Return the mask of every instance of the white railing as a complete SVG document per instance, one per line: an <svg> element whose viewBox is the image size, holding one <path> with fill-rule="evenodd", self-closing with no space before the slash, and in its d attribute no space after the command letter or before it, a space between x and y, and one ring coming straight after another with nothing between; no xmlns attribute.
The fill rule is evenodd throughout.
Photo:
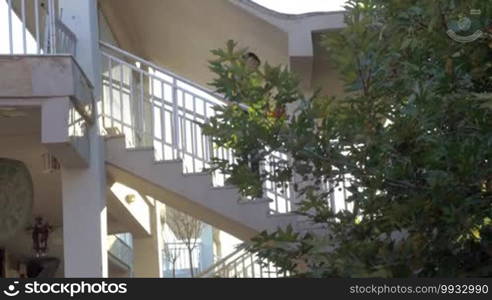
<svg viewBox="0 0 492 300"><path fill-rule="evenodd" d="M182 242L174 242L172 243L165 243L164 247L168 248L163 253L165 264L165 272L169 275L173 273L173 269L178 274L182 274L190 270L190 259L188 249L186 243ZM192 257L191 257L193 265L194 273L195 274L201 271L201 243L197 243L195 247L192 251ZM177 258L173 265L171 258L172 257ZM164 257L167 255L171 255L171 257Z"/></svg>
<svg viewBox="0 0 492 300"><path fill-rule="evenodd" d="M43 55L68 54L75 55L77 39L73 33L59 18L57 11L57 1L53 0L0 0L0 42L0 54L17 55Z"/></svg>
<svg viewBox="0 0 492 300"><path fill-rule="evenodd" d="M219 261L198 275L199 278L280 278L289 276L289 274L285 272L280 272L279 268L270 262L261 261L257 255L246 250L247 246L244 244L239 246L237 250Z"/></svg>
<svg viewBox="0 0 492 300"><path fill-rule="evenodd" d="M201 126L215 115L214 106L229 105L221 97L213 92L156 65L109 44L101 41L103 74L103 102L99 103L100 123L104 134L114 135L125 134L127 148L154 148L156 161L171 160L183 160L184 173L199 173L210 167L210 160L214 157L234 162L232 150L213 146L210 137L203 135ZM271 207L271 214L287 213L291 212L294 195L291 185L287 184L278 187L276 184L266 181L263 196L272 200ZM280 154L272 154L263 167L267 172L287 156ZM213 177L214 187L224 186L226 177L216 171Z"/></svg>
<svg viewBox="0 0 492 300"><path fill-rule="evenodd" d="M127 148L154 148L156 161L183 160L184 174L199 173L210 167L211 158L217 158L233 162L235 158L232 150L217 147L212 143L211 138L204 135L201 126L216 114L214 107L229 105L221 96L165 69L105 42L100 42L102 50L103 84L103 100L99 105L100 118L103 134L113 135L124 134ZM295 211L296 193L291 182L280 183L265 179L262 198L271 199L270 214L285 214ZM288 163L288 155L274 151L261 164L260 171L275 177L278 167ZM346 184L336 187L327 200L333 209L337 211L346 203L347 195ZM213 185L217 187L224 186L227 177L217 171L213 177ZM256 199L243 199L248 202Z"/></svg>
<svg viewBox="0 0 492 300"><path fill-rule="evenodd" d="M288 182L279 183L268 180L266 180L263 185L263 190L264 196L274 201L271 202L270 209L272 214L290 213L293 209L292 205L295 203L296 194L293 188L293 185ZM263 164L262 169L269 174L277 177L276 171L278 168L282 168L288 161L288 156L285 154L277 152L272 152Z"/></svg>

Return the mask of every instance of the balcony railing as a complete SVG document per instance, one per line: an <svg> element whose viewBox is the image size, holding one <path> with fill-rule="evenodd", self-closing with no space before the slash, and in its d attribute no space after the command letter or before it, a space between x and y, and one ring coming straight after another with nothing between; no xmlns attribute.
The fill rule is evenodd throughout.
<svg viewBox="0 0 492 300"><path fill-rule="evenodd" d="M53 0L0 0L0 28L5 29L0 31L0 50L0 54L15 55L41 55L70 54L75 56L76 46L77 40L75 34L60 20L57 9L57 1Z"/></svg>
<svg viewBox="0 0 492 300"><path fill-rule="evenodd" d="M180 242L173 242L171 243L165 243L164 247L167 248L163 252L164 261L165 265L164 269L167 275L173 274L173 267L177 274L183 274L183 272L189 272L190 264L190 259L186 243ZM195 247L192 252L192 259L194 274L196 274L202 270L201 261L201 243L197 243ZM174 264L169 259L174 257L176 260ZM170 255L170 258L165 256Z"/></svg>

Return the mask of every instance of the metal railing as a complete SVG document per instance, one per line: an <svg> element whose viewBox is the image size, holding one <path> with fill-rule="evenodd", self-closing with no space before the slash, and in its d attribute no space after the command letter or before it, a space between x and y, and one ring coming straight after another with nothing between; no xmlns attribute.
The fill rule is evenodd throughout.
<svg viewBox="0 0 492 300"><path fill-rule="evenodd" d="M190 265L190 259L186 243L182 242L171 242L163 244L166 249L163 253L165 264L165 270L169 273L173 272L173 267L175 272L181 273L187 270L189 271ZM193 265L194 273L200 272L202 267L201 264L201 243L197 243L195 247L192 251L192 261ZM169 257L166 257L166 255L170 255L176 259L174 266Z"/></svg>
<svg viewBox="0 0 492 300"><path fill-rule="evenodd" d="M103 133L111 135L124 134L127 148L154 148L156 161L173 160L183 160L184 173L199 173L210 167L212 157L234 162L235 158L232 150L215 146L209 137L203 134L201 125L209 121L215 114L214 107L229 105L221 96L165 69L105 42L100 42L102 50L102 64L103 96L98 111ZM294 194L290 184L278 185L272 182L266 181L263 196L272 200L271 207L271 214L291 213ZM286 156L275 152L262 166L267 173ZM213 185L219 187L224 185L227 177L216 171L213 175Z"/></svg>
<svg viewBox="0 0 492 300"><path fill-rule="evenodd" d="M129 243L117 235L110 235L107 237L108 247L108 253L111 257L115 259L124 265L128 267L129 270L132 270L133 266L133 250L132 246L128 244Z"/></svg>
<svg viewBox="0 0 492 300"><path fill-rule="evenodd" d="M279 268L274 265L273 263L260 260L257 255L248 251L246 244L242 244L235 251L219 261L198 275L199 278L280 278L289 276L288 272L280 272Z"/></svg>
<svg viewBox="0 0 492 300"><path fill-rule="evenodd" d="M230 105L221 96L165 69L105 42L100 42L102 50L103 82L102 102L98 104L103 134L125 134L126 148L154 148L155 161L182 160L185 174L202 172L209 167L212 157L232 162L236 159L232 150L214 145L210 137L203 134L201 125L208 122L216 113L213 107ZM281 183L268 180L264 180L262 197L270 199L270 214L284 214L294 211L297 196L292 184L288 182ZM287 163L289 159L287 155L279 152L273 152L260 164L260 172L271 175L275 178L278 167ZM345 183L333 190L327 200L330 206L335 210L346 204L347 195ZM213 175L213 185L217 187L224 186L227 176L215 171ZM256 199L250 198L243 201L253 201Z"/></svg>
<svg viewBox="0 0 492 300"><path fill-rule="evenodd" d="M75 56L76 46L77 40L75 35L59 18L57 11L57 0L0 0L0 27L7 29L3 32L6 36L0 36L1 48L0 54L15 55L41 55L70 54Z"/></svg>

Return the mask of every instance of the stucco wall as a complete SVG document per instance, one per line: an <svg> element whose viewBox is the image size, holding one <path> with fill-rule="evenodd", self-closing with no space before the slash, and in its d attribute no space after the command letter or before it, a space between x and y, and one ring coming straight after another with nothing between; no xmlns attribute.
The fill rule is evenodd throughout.
<svg viewBox="0 0 492 300"><path fill-rule="evenodd" d="M311 88L314 90L321 87L323 94L332 96L335 95L340 95L344 93L344 84L340 77L340 74L338 73L334 64L331 60L329 54L325 48L321 44L323 33L315 33L313 36L314 48L313 67Z"/></svg>
<svg viewBox="0 0 492 300"><path fill-rule="evenodd" d="M139 1L129 0L100 0L100 6L116 38L124 48L165 67L178 74L186 77L201 84L209 83L213 77L209 70L207 61L212 58L210 50L225 46L226 40L233 39L237 41L243 46L247 46L263 60L275 64L288 64L288 39L287 34L274 26L254 16L225 0L209 0L205 1L187 0L143 0Z"/></svg>

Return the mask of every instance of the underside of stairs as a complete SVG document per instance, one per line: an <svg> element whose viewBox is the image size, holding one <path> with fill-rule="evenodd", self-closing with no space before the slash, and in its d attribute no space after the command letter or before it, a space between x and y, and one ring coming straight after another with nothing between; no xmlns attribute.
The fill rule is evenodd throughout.
<svg viewBox="0 0 492 300"><path fill-rule="evenodd" d="M212 175L207 173L183 174L183 164L181 160L165 161L156 162L154 158L154 148L126 149L125 136L117 136L106 139L106 157L108 173L112 180L126 185L140 192L199 219L213 226L244 240L248 240L258 233L264 230L270 231L294 223L297 216L290 214L270 215L269 200L240 201L240 195L237 189L232 187L212 187Z"/></svg>

